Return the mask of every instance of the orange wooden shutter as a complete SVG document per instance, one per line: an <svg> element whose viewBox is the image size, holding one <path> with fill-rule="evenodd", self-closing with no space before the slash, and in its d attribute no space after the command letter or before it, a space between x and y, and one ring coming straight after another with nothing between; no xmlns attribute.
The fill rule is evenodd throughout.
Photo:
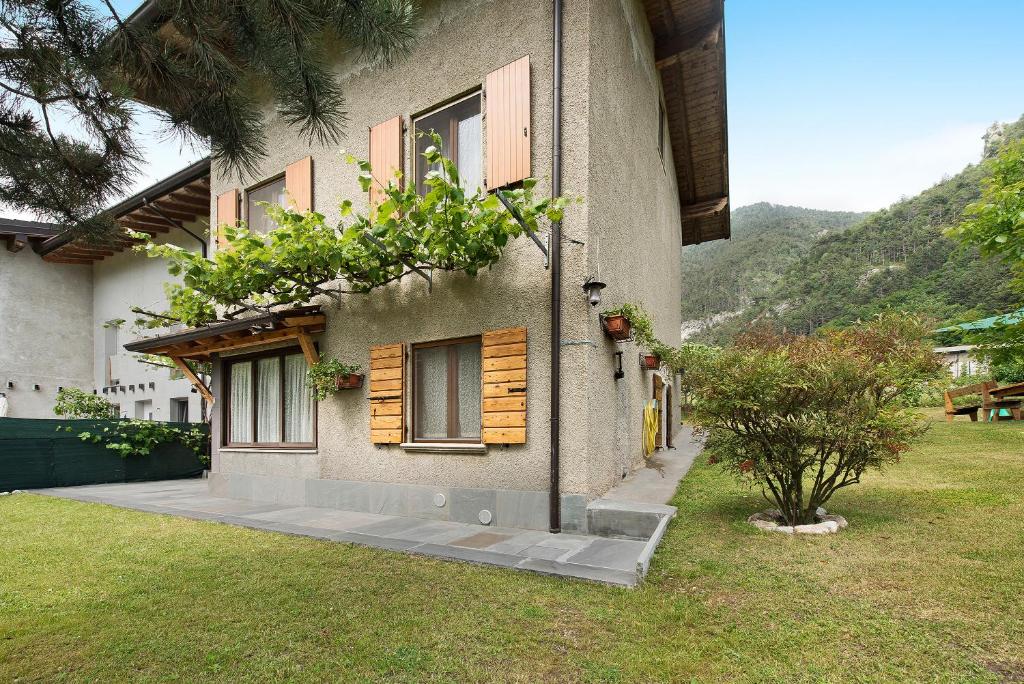
<svg viewBox="0 0 1024 684"><path fill-rule="evenodd" d="M217 211L216 215L217 235L217 243L218 247L224 243L226 239L223 229L225 225L236 226L238 221L239 199L239 193L238 189L233 189L221 194L217 196Z"/></svg>
<svg viewBox="0 0 1024 684"><path fill-rule="evenodd" d="M312 173L312 158L308 156L287 166L285 173L285 185L290 204L295 211L302 213L312 210L313 204Z"/></svg>
<svg viewBox="0 0 1024 684"><path fill-rule="evenodd" d="M369 386L371 442L375 444L397 444L403 442L404 430L405 388L404 384L405 350L404 344L398 344L375 346L370 348L370 382Z"/></svg>
<svg viewBox="0 0 1024 684"><path fill-rule="evenodd" d="M401 171L403 167L402 132L402 116L397 116L370 129L369 153L371 168L371 174L375 180L370 189L370 198L371 206L375 206L384 200L383 188L390 182L395 182L402 188L402 179L395 180L395 173Z"/></svg>
<svg viewBox="0 0 1024 684"><path fill-rule="evenodd" d="M499 188L524 179L530 176L530 146L531 138L530 115L530 58L526 56L489 74L486 78L486 150L487 162L486 181L489 189Z"/></svg>
<svg viewBox="0 0 1024 684"><path fill-rule="evenodd" d="M527 364L527 328L513 328L486 332L482 335L483 384L482 442L488 444L518 444L526 442L526 386Z"/></svg>

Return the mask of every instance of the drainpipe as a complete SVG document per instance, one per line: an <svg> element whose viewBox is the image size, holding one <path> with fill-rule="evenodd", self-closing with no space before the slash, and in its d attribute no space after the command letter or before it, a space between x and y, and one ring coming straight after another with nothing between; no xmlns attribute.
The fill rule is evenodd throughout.
<svg viewBox="0 0 1024 684"><path fill-rule="evenodd" d="M550 532L557 533L561 532L560 515L560 445L559 441L560 419L561 294L561 261L560 256L561 222L552 222L550 257L551 265L551 363L550 398ZM553 0L553 52L552 157L552 197L561 195L561 120L562 78L562 0Z"/></svg>
<svg viewBox="0 0 1024 684"><path fill-rule="evenodd" d="M183 223L178 223L166 215L157 205L153 204L145 197L143 197L143 207L151 209L155 211L167 222L173 227L181 229L197 240L201 246L201 254L203 258L207 258L207 250L208 246L206 240L197 235L185 227Z"/></svg>

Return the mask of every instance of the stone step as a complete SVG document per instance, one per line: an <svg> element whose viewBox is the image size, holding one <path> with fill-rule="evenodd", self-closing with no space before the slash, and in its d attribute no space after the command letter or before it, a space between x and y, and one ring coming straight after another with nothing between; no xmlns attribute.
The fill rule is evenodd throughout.
<svg viewBox="0 0 1024 684"><path fill-rule="evenodd" d="M646 541L652 538L658 530L666 525L667 521L675 517L677 509L673 506L658 504L602 499L597 499L587 505L587 529L589 534L612 538L641 540Z"/></svg>

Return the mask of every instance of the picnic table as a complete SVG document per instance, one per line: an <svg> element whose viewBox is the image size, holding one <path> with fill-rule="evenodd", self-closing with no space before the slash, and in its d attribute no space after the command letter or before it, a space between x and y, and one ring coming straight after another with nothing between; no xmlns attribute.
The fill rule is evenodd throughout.
<svg viewBox="0 0 1024 684"><path fill-rule="evenodd" d="M997 387L989 390L990 395L998 399L1004 399L1010 397L1024 396L1024 382L1020 382L1001 387Z"/></svg>
<svg viewBox="0 0 1024 684"><path fill-rule="evenodd" d="M956 415L968 415L972 421L977 421L979 409L984 417L990 422L1001 417L1016 420L1022 420L1022 405L1024 405L1024 382L1011 384L1000 387L993 380L955 389L947 390L944 395L946 421L952 421ZM955 398L979 394L981 402L957 406L954 402Z"/></svg>
<svg viewBox="0 0 1024 684"><path fill-rule="evenodd" d="M989 397L983 408L988 412L988 420L991 421L998 418L1005 411L1009 413L1009 418L1013 420L1022 420L1022 397L1024 397L1024 382L1020 382L988 389Z"/></svg>

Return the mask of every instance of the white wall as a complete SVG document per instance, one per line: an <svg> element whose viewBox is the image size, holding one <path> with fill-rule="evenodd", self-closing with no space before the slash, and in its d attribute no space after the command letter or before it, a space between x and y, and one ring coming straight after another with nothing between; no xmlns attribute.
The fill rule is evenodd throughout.
<svg viewBox="0 0 1024 684"><path fill-rule="evenodd" d="M91 391L93 374L87 350L92 346L92 269L87 265L58 264L44 261L27 246L14 254L0 247L0 390L8 399L8 416L23 418L52 418L54 400L59 386L73 386ZM6 387L10 380L16 384L12 390ZM40 385L40 391L32 390L34 384Z"/></svg>
<svg viewBox="0 0 1024 684"><path fill-rule="evenodd" d="M144 417L151 412L154 420L165 421L172 420L171 401L176 398L187 398L189 403L188 419L192 422L199 422L201 414L199 395L191 391L192 385L185 379L171 380L171 370L137 362L137 355L125 351L122 345L140 338L166 332L161 330L132 333L133 324L138 315L131 312L133 306L159 312L166 307L164 283L172 280L162 259L149 258L135 252L125 251L97 262L93 265L92 330L92 375L94 386L100 390L108 384L104 324L111 320L125 319L126 323L118 330L117 351L112 360L112 376L123 389L106 394L107 399L120 406L120 415L134 418L137 414L137 402L152 402ZM159 236L157 241L171 243L192 251L199 251L199 242L182 230L174 230L170 234ZM202 237L207 231L205 226L187 222L186 227Z"/></svg>

